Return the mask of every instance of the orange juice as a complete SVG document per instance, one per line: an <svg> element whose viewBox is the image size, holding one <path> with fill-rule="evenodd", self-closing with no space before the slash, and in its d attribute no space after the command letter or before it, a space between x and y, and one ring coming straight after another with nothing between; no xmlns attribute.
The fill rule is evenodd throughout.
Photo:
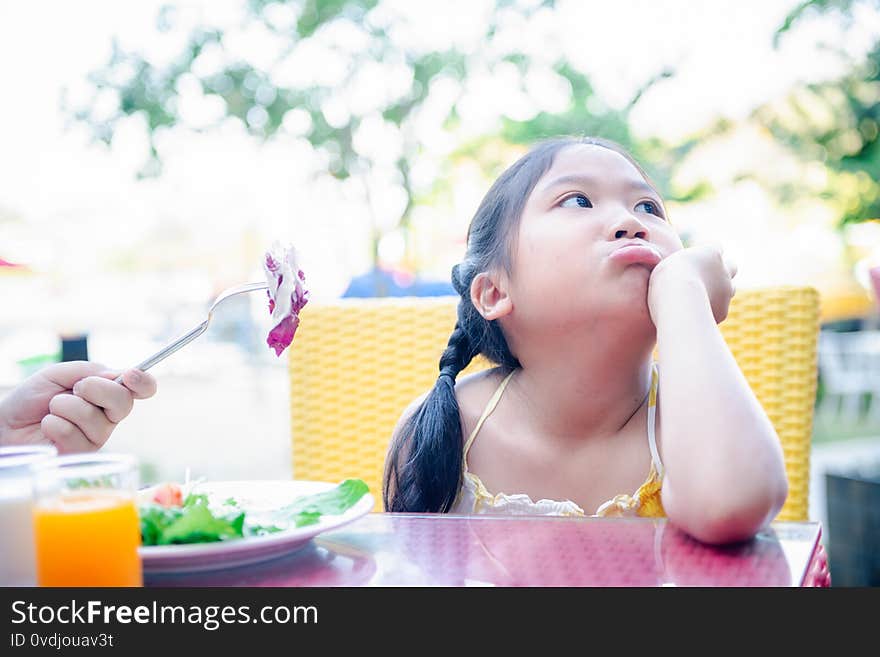
<svg viewBox="0 0 880 657"><path fill-rule="evenodd" d="M110 490L74 490L59 496L39 501L34 509L34 532L36 548L37 578L39 586L142 586L142 569L139 555L140 533L138 514L131 494Z"/></svg>

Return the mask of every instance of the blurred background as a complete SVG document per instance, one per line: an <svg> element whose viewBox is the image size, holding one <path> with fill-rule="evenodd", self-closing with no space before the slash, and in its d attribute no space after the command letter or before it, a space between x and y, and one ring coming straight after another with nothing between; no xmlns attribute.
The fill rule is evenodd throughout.
<svg viewBox="0 0 880 657"><path fill-rule="evenodd" d="M0 3L0 262L0 395L43 365L79 353L117 368L133 365L203 318L210 301L225 287L262 278L261 255L273 240L296 244L313 298L448 293L450 268L462 256L467 223L494 177L533 142L547 136L597 134L627 145L659 185L685 243L720 242L739 264L738 285L810 284L821 292L823 325L814 441L811 516L827 522L826 474L880 465L880 314L869 271L880 259L880 0L769 0L759 3L630 0L618 3L533 0L291 0L45 1ZM144 482L202 476L219 479L291 477L286 363L265 346L269 313L262 295L243 295L224 305L206 335L154 369L161 393L138 405L107 446L139 455Z"/></svg>

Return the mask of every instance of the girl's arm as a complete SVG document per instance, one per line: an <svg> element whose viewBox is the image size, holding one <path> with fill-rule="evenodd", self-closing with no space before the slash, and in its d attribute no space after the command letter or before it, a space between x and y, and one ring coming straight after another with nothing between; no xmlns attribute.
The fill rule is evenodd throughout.
<svg viewBox="0 0 880 657"><path fill-rule="evenodd" d="M657 331L660 373L659 408L662 425L662 459L666 470L661 499L670 520L698 539L714 544L748 539L778 514L786 498L788 488L781 443L770 421L747 382L716 325L726 317L728 304L733 294L732 273L726 267L719 251L706 246L679 251L655 268L649 286L649 306Z"/></svg>

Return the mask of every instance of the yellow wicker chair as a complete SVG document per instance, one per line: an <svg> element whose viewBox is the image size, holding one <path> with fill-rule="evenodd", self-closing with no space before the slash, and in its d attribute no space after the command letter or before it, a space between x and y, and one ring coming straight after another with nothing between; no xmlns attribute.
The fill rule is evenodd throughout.
<svg viewBox="0 0 880 657"><path fill-rule="evenodd" d="M361 477L378 497L380 493L384 460L392 430L405 406L435 383L439 359L455 322L457 297L427 298L345 299L326 304L310 303L303 311L301 324L289 353L293 472L296 479L336 481L349 477ZM720 327L737 361L777 431L783 445L790 492L778 520L806 520L808 516L809 459L817 367L816 354L819 323L819 296L814 289L799 286L740 290L732 302L728 319ZM488 366L482 359L471 364L466 373Z"/></svg>

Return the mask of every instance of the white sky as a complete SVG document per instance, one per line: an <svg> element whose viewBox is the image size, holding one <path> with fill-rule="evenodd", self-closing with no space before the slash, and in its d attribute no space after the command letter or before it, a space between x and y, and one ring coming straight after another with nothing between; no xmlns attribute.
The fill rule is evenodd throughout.
<svg viewBox="0 0 880 657"><path fill-rule="evenodd" d="M210 261L240 243L244 225L254 240L282 239L299 244L318 295L337 295L350 277L367 267L365 212L356 180L343 189L309 182L307 173L316 163L301 141L291 138L260 147L233 125L211 136L178 135L165 141L167 174L158 180L138 182L132 176L142 161L143 139L134 123L121 133L112 150L89 144L82 127L67 131L59 102L61 88L81 89L84 75L106 61L114 35L127 47L140 47L159 60L175 53L174 40L155 36L155 17L161 0L0 3L0 74L5 98L0 107L0 213L24 219L24 225L0 224L0 256L35 264L36 268L66 272L60 290L73 279L100 275L117 248L150 244L173 260L175 234L194 248L179 256ZM775 51L771 47L772 31L798 0L752 2L671 0L624 2L560 2L557 13L542 12L527 22L510 20L511 40L537 58L550 59L563 52L589 75L601 97L614 106L624 103L642 83L667 65L675 67L678 75L652 89L633 114L634 128L640 135L656 135L675 140L721 115L741 119L757 104L784 94L797 81L820 79L840 71L840 58L816 48L817 40L831 39L858 55L880 28L876 13L865 13L844 43L831 21L807 21ZM467 0L446 3L394 1L386 11L409 13L411 23L398 37L427 45L453 40L465 47L472 45L487 3ZM464 103L464 119L474 134L493 126L500 108L515 116L536 99L505 94L504 86L487 74L482 91L495 102ZM225 275L194 276L193 295L258 274L258 268L231 261ZM183 17L197 15L200 9L229 22L235 17L236 1L189 1L180 3ZM242 35L232 46L256 61L269 61L272 43L263 35ZM437 147L423 159L421 175L429 180L448 145L426 133L425 143ZM545 104L553 104L553 92L537 78L534 88ZM377 127L371 136L379 150L394 138ZM393 187L381 196L391 213L400 204ZM327 75L331 62L323 61L312 68ZM456 218L462 228L469 217Z"/></svg>

